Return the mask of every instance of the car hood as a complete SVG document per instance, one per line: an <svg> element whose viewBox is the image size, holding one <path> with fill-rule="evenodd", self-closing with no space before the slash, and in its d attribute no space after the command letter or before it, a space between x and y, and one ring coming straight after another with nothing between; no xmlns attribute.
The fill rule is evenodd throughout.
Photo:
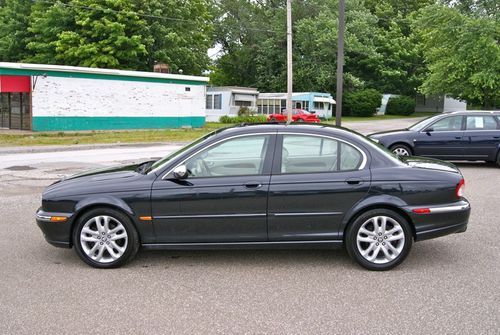
<svg viewBox="0 0 500 335"><path fill-rule="evenodd" d="M436 159L428 158L424 157L410 156L408 157L400 157L402 160L404 162L410 166L416 168L444 171L451 172L460 173L459 169L455 165L451 163Z"/></svg>
<svg viewBox="0 0 500 335"><path fill-rule="evenodd" d="M398 130L394 130L379 132L373 133L368 135L368 137L375 138L379 138L384 136L395 135L406 135L413 132L407 129L400 129Z"/></svg>
<svg viewBox="0 0 500 335"><path fill-rule="evenodd" d="M49 186L44 190L44 195L75 194L81 194L97 192L107 190L109 191L125 189L129 187L128 185L134 185L134 182L146 176L136 170L140 164L131 164L129 165L123 165L91 170L63 178Z"/></svg>

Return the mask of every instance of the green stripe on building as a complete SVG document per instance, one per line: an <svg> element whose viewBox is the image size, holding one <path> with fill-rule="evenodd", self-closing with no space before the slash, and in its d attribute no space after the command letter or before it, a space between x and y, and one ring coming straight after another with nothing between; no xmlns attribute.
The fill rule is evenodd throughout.
<svg viewBox="0 0 500 335"><path fill-rule="evenodd" d="M202 127L205 123L205 117L201 116L181 117L125 117L121 116L105 117L73 117L75 116L61 117L50 116L38 117L34 116L32 120L32 131L69 131L92 130L112 130L135 129L158 129L188 127Z"/></svg>
<svg viewBox="0 0 500 335"><path fill-rule="evenodd" d="M132 76L113 74L86 73L63 71L52 71L34 70L22 69L0 68L0 75L13 75L36 76L43 76L43 75L55 77L74 78L92 79L113 80L143 82L166 83L190 85L207 85L207 82L203 81L190 80L167 78L141 77L137 76Z"/></svg>

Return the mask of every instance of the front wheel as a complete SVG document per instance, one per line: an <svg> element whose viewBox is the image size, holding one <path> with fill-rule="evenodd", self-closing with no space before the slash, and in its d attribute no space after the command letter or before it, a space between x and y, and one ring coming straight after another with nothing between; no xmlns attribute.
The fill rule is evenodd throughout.
<svg viewBox="0 0 500 335"><path fill-rule="evenodd" d="M390 151L399 156L410 156L412 155L412 151L411 150L407 145L401 144L397 144L390 147Z"/></svg>
<svg viewBox="0 0 500 335"><path fill-rule="evenodd" d="M346 233L346 247L350 256L362 266L370 270L388 270L400 264L407 256L411 248L412 242L412 234L410 225L404 218L395 212L387 209L375 209L362 214L350 225Z"/></svg>
<svg viewBox="0 0 500 335"><path fill-rule="evenodd" d="M86 263L97 268L114 268L122 265L133 258L137 253L139 246L139 240L138 233L128 217L122 213L116 210L108 208L98 208L89 211L80 217L76 224L73 234L73 240L76 252L81 259Z"/></svg>

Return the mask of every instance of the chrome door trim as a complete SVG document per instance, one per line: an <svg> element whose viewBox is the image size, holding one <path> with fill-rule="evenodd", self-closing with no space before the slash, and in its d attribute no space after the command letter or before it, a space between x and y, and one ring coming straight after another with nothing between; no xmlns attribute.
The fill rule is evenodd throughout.
<svg viewBox="0 0 500 335"><path fill-rule="evenodd" d="M232 218L239 217L243 218L248 217L265 217L267 213L250 213L248 214L217 214L207 215L203 214L197 215L178 215L158 216L154 216L153 219L182 219L203 218L224 218L228 217Z"/></svg>

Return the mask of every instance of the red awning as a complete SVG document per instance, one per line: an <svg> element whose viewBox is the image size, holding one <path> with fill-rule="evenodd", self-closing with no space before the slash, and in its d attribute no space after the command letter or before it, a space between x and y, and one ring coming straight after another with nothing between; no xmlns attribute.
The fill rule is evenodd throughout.
<svg viewBox="0 0 500 335"><path fill-rule="evenodd" d="M30 76L18 76L4 75L0 75L0 93L12 93L31 92L31 85Z"/></svg>

